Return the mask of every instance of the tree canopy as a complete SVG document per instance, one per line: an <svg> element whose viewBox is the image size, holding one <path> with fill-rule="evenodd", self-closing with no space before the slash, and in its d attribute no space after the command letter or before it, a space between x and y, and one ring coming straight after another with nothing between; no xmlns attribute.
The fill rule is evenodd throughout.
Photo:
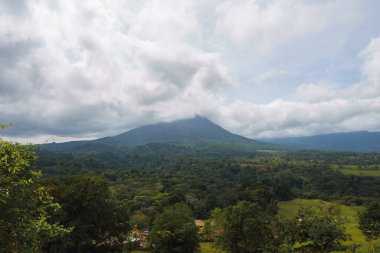
<svg viewBox="0 0 380 253"><path fill-rule="evenodd" d="M332 248L337 245L340 245L340 242L346 240L348 236L345 234L343 225L342 220L340 216L340 210L334 205L329 205L327 206L322 206L314 208L300 208L296 216L296 225L297 241L301 243L306 243L311 242L313 247L321 251L325 251Z"/></svg>
<svg viewBox="0 0 380 253"><path fill-rule="evenodd" d="M47 248L50 252L59 248L59 252L107 252L115 250L120 252L123 247L122 241L124 240L129 230L129 210L112 198L108 182L98 175L88 174L90 175L83 175L51 178L46 181L47 188L56 201L62 205L62 209L59 215L55 217L56 220L68 226L73 227L72 233L64 237L63 241L53 241Z"/></svg>
<svg viewBox="0 0 380 253"><path fill-rule="evenodd" d="M372 239L379 238L380 236L380 202L376 201L370 203L366 210L359 215L359 220L360 228L363 232L365 234L366 238L370 240Z"/></svg>
<svg viewBox="0 0 380 253"><path fill-rule="evenodd" d="M216 245L231 253L243 253L266 252L278 252L281 242L278 240L279 236L275 218L266 212L257 203L250 203L246 201L243 201L233 206L230 206L224 209L218 209L214 210L211 218L211 222L213 237Z"/></svg>
<svg viewBox="0 0 380 253"><path fill-rule="evenodd" d="M197 248L199 240L197 234L197 229L194 221L194 217L191 209L181 202L165 209L162 213L157 216L153 223L153 227L150 236L150 243L154 251L154 252L165 253L193 253L196 248Z"/></svg>
<svg viewBox="0 0 380 253"><path fill-rule="evenodd" d="M51 223L50 216L60 209L59 205L53 202L52 198L47 192L46 188L37 183L37 179L41 174L32 170L31 167L36 159L35 146L9 142L0 139L0 238L0 252L37 252L43 244L61 235L68 233L70 229L65 228L57 223Z"/></svg>

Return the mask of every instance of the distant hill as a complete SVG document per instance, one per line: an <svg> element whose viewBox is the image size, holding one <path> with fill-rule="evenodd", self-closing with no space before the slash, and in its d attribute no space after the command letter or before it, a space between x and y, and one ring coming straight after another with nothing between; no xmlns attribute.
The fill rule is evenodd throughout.
<svg viewBox="0 0 380 253"><path fill-rule="evenodd" d="M275 144L285 145L300 148L307 148L327 150L345 151L364 152L380 152L380 132L372 132L362 131L358 132L337 133L302 137L284 138L262 139L263 141Z"/></svg>
<svg viewBox="0 0 380 253"><path fill-rule="evenodd" d="M82 147L105 145L127 145L131 146L142 145L150 143L165 143L178 144L196 147L215 146L239 146L254 148L275 148L274 145L268 144L250 139L230 132L224 129L218 125L203 117L195 116L194 118L175 121L167 123L160 123L151 125L147 125L136 128L121 134L89 141L77 141L62 143L52 143L44 145L44 148L51 149L68 149Z"/></svg>
<svg viewBox="0 0 380 253"><path fill-rule="evenodd" d="M133 144L131 145L159 142L186 141L210 141L245 144L249 144L253 142L253 140L231 133L207 119L203 117L197 116L195 118L180 120L168 123L160 123L151 125L147 125L136 128L129 131L112 137L108 137L96 140L96 142L106 144Z"/></svg>

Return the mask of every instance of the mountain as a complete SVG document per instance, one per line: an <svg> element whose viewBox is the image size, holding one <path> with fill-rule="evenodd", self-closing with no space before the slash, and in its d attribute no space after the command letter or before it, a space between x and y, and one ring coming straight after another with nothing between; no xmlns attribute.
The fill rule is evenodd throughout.
<svg viewBox="0 0 380 253"><path fill-rule="evenodd" d="M183 144L190 146L203 147L213 145L234 145L247 147L264 148L273 148L275 146L257 141L229 132L218 125L203 117L197 116L190 119L185 119L167 123L160 123L151 125L147 125L136 128L121 134L89 141L78 141L62 143L56 143L46 144L44 148L57 149L73 148L73 147L93 145L132 145L130 146L141 145L151 143L160 143Z"/></svg>
<svg viewBox="0 0 380 253"><path fill-rule="evenodd" d="M253 140L230 132L224 129L220 126L203 117L195 116L194 118L179 120L172 122L145 125L117 135L88 141L75 141L63 143L52 143L43 145L43 149L68 150L72 149L93 150L107 150L109 145L135 146L156 143L161 143L206 149L218 150L219 153L243 150L262 149L279 149L283 150L287 147L340 151L369 152L380 152L380 132L355 132L339 133L300 137L263 139L259 141Z"/></svg>
<svg viewBox="0 0 380 253"><path fill-rule="evenodd" d="M253 142L253 140L231 133L205 118L197 116L195 118L180 120L168 123L160 123L152 125L147 125L136 128L129 131L112 137L108 137L96 140L96 142L106 144L127 144L131 145L151 143L155 142L190 141L211 141L232 143L247 144Z"/></svg>
<svg viewBox="0 0 380 253"><path fill-rule="evenodd" d="M380 152L380 132L373 132L362 131L358 132L354 132L338 133L309 136L303 137L283 138L261 139L263 141L275 144L284 145L300 148L307 148L327 150L345 151L364 152Z"/></svg>

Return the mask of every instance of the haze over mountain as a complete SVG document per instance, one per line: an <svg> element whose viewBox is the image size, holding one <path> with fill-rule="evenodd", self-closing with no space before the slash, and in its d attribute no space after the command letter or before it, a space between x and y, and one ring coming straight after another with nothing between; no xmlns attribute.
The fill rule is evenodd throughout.
<svg viewBox="0 0 380 253"><path fill-rule="evenodd" d="M380 152L380 132L358 131L360 132L353 132L339 133L327 134L311 136L300 137L286 138L282 138L262 139L262 141L283 145L295 147L300 148L308 148L328 150L346 151L369 152Z"/></svg>
<svg viewBox="0 0 380 253"><path fill-rule="evenodd" d="M131 146L142 145L150 143L163 143L199 147L223 145L224 148L241 147L253 149L283 149L290 148L313 149L337 151L376 152L380 152L380 132L368 132L364 131L358 132L337 133L311 136L286 138L276 138L255 140L231 133L220 126L201 116L195 116L193 118L141 126L123 133L109 137L86 141L74 141L62 143L52 143L44 145L44 148L51 149L68 149L76 147L82 147L98 145L120 145Z"/></svg>
<svg viewBox="0 0 380 253"><path fill-rule="evenodd" d="M147 125L142 126L112 137L106 137L94 140L86 141L76 141L61 143L52 143L44 145L47 148L68 148L77 147L83 145L101 144L108 145L141 145L151 143L163 143L180 144L201 146L202 145L214 145L218 144L229 145L234 145L257 148L276 148L275 146L257 141L229 132L206 118L200 116L196 116L193 118L180 120L172 122Z"/></svg>

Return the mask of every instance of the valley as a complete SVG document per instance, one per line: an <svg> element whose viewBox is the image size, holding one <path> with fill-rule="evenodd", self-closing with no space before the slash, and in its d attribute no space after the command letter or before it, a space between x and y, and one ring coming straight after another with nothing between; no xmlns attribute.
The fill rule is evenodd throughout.
<svg viewBox="0 0 380 253"><path fill-rule="evenodd" d="M79 248L84 252L104 252L110 250L117 252L150 252L178 247L179 252L191 252L199 248L201 253L246 252L250 249L265 249L261 252L349 252L354 245L359 253L372 253L380 249L380 243L376 228L369 234L362 229L367 218L360 218L380 197L380 178L379 173L380 153L365 153L302 149L260 142L233 134L206 119L197 116L193 119L141 127L123 134L91 141L46 144L36 148L38 157L33 163L32 171L41 171L42 176L35 179L36 186L41 186L60 208L57 214L51 211L50 220L70 230L59 238L42 245L48 252L58 247L68 252ZM204 221L201 226L193 224L195 219ZM300 220L305 220L305 228L301 226ZM247 222L252 225L242 227Z"/></svg>

